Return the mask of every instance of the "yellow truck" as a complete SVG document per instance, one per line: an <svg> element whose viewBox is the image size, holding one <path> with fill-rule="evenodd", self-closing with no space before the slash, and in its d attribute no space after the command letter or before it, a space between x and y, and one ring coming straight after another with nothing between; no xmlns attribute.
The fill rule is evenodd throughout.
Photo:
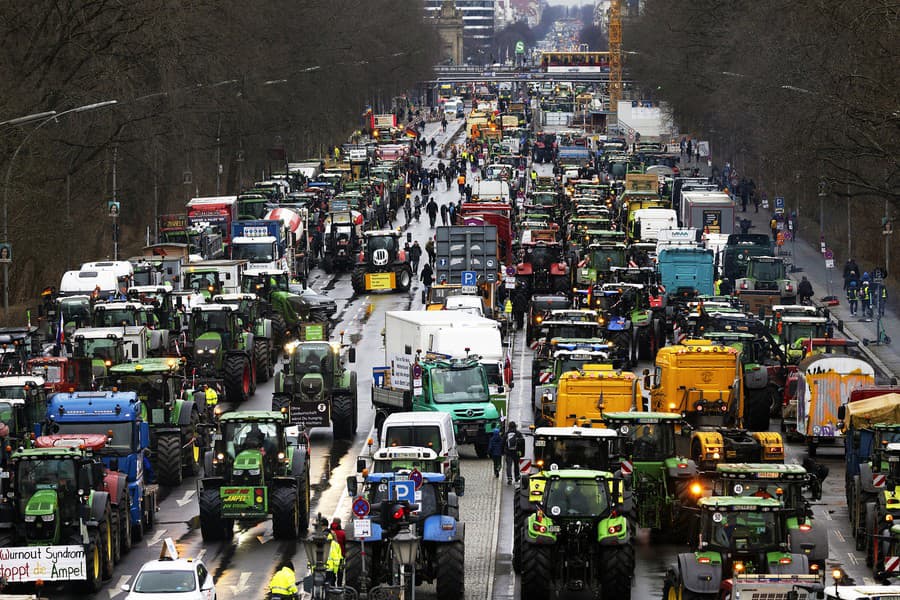
<svg viewBox="0 0 900 600"><path fill-rule="evenodd" d="M569 371L560 375L557 382L555 397L548 395L543 396L541 402L541 422L548 426L562 427L577 426L586 427L601 426L603 412L622 412L642 410L641 403L642 392L640 382L633 373L615 369L609 364L584 364L582 370Z"/></svg>
<svg viewBox="0 0 900 600"><path fill-rule="evenodd" d="M718 462L784 462L784 449L781 434L773 432L748 432L742 428L743 402L743 375L739 351L730 347L718 346L709 340L689 340L680 344L660 349L657 354L654 373L645 370L644 386L650 388L651 411L683 413L685 422L676 445L679 451L692 458L701 470L713 470Z"/></svg>

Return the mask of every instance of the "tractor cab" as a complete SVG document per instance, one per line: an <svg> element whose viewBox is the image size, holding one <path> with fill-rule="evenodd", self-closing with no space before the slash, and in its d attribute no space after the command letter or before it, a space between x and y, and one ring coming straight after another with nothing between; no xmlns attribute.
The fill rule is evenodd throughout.
<svg viewBox="0 0 900 600"><path fill-rule="evenodd" d="M81 452L75 448L59 447L20 451L13 455L10 467L16 476L14 482L15 510L24 522L25 538L31 544L47 543L51 544L57 539L62 526L78 521L82 504L79 490L90 490L96 487L92 482L102 485L103 477L102 463L84 460Z"/></svg>
<svg viewBox="0 0 900 600"><path fill-rule="evenodd" d="M534 457L531 468L537 472L546 470L553 471L561 469L590 469L608 471L612 470L610 457L616 452L618 433L608 429L599 429L575 427L540 427L533 430L534 446Z"/></svg>
<svg viewBox="0 0 900 600"><path fill-rule="evenodd" d="M239 313L234 306L227 304L208 304L195 307L192 311L189 332L190 339L194 340L194 352L198 362L202 364L204 355L208 357L214 357L218 350L227 350L232 348L236 343L244 324Z"/></svg>
<svg viewBox="0 0 900 600"><path fill-rule="evenodd" d="M222 291L224 283L219 272L214 270L192 271L188 270L183 273L184 280L183 284L184 290L190 290L200 294L207 298Z"/></svg>
<svg viewBox="0 0 900 600"><path fill-rule="evenodd" d="M214 437L214 441L209 474L223 474L230 484L245 485L256 485L265 484L271 478L285 473L289 465L285 465L284 459L288 445L288 440L285 430L286 418L283 413L272 411L240 411L223 414L219 420L219 431Z"/></svg>
<svg viewBox="0 0 900 600"><path fill-rule="evenodd" d="M617 430L622 441L621 448L622 456L635 462L658 462L678 456L675 446L676 428L684 422L680 415L671 413L657 412L625 413L602 413L606 427Z"/></svg>
<svg viewBox="0 0 900 600"><path fill-rule="evenodd" d="M156 327L159 323L152 306L133 302L110 302L106 303L98 303L94 306L93 327L141 326L152 328Z"/></svg>
<svg viewBox="0 0 900 600"><path fill-rule="evenodd" d="M254 293L262 299L269 299L273 292L289 292L290 277L288 271L278 270L254 271L245 271L241 279L241 291L244 293Z"/></svg>

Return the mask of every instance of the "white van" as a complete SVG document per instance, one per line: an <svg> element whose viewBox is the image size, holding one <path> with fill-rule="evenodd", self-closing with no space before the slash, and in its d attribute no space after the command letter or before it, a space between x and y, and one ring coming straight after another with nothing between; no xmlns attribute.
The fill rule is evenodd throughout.
<svg viewBox="0 0 900 600"><path fill-rule="evenodd" d="M128 261L98 261L96 262L90 262L82 264L81 271L102 271L115 273L118 283L118 290L123 294L127 293L128 288L133 284L134 268L133 264Z"/></svg>
<svg viewBox="0 0 900 600"><path fill-rule="evenodd" d="M108 271L98 271L82 270L80 271L68 271L63 274L59 289L59 296L87 295L91 296L96 290L101 298L118 295L119 289L119 282L115 273Z"/></svg>
<svg viewBox="0 0 900 600"><path fill-rule="evenodd" d="M398 412L390 415L385 419L380 432L379 444L381 448L417 447L430 449L436 453L440 461L440 472L451 480L459 479L459 453L452 419L449 413L437 412ZM369 448L369 457L375 457ZM362 456L360 460L365 461L366 456Z"/></svg>

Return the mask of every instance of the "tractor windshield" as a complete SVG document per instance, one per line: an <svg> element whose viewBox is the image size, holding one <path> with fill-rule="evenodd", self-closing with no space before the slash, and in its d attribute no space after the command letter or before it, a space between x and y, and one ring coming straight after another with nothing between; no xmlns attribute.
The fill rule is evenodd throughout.
<svg viewBox="0 0 900 600"><path fill-rule="evenodd" d="M19 491L21 499L26 503L36 491L46 489L61 490L70 492L74 495L76 488L76 474L75 463L71 460L46 458L39 460L23 460L19 463L17 479L19 483Z"/></svg>
<svg viewBox="0 0 900 600"><path fill-rule="evenodd" d="M105 448L113 451L117 454L122 453L127 454L137 450L133 437L133 422L54 422L51 426L51 434L77 434L81 435L100 434L107 438L112 437L112 441L107 443Z"/></svg>
<svg viewBox="0 0 900 600"><path fill-rule="evenodd" d="M543 461L544 468L552 468L554 464L559 468L576 468L606 470L609 466L609 452L607 439L601 438L561 438L544 440L543 447L536 445L536 458Z"/></svg>
<svg viewBox="0 0 900 600"><path fill-rule="evenodd" d="M25 400L27 397L26 389L22 386L10 386L6 387L0 387L0 398L7 399Z"/></svg>
<svg viewBox="0 0 900 600"><path fill-rule="evenodd" d="M550 482L545 493L545 504L547 511L551 518L589 517L602 515L607 511L608 505L607 489L604 484L593 479L558 479Z"/></svg>
<svg viewBox="0 0 900 600"><path fill-rule="evenodd" d="M674 429L671 425L663 424L641 424L634 427L630 427L629 431L633 444L632 458L636 461L660 461L674 455L675 450Z"/></svg>
<svg viewBox="0 0 900 600"><path fill-rule="evenodd" d="M141 312L126 308L121 309L101 310L96 312L95 322L97 327L109 327L142 325L146 325L146 320Z"/></svg>
<svg viewBox="0 0 900 600"><path fill-rule="evenodd" d="M595 323L570 323L566 324L553 324L548 327L548 332L546 337L549 339L558 338L584 339L598 337L599 331L599 325Z"/></svg>
<svg viewBox="0 0 900 600"><path fill-rule="evenodd" d="M708 518L704 518L705 525L704 539L709 539L712 546L719 548L730 548L739 551L778 546L780 529L777 512L745 511L733 511L731 512L713 512L709 514Z"/></svg>
<svg viewBox="0 0 900 600"><path fill-rule="evenodd" d="M295 353L294 360L295 368L302 372L323 372L327 367L329 354L331 351L331 346L326 343L304 343L298 347Z"/></svg>
<svg viewBox="0 0 900 600"><path fill-rule="evenodd" d="M589 263L592 268L603 271L613 266L621 267L625 265L625 248L613 247L615 248L608 248L592 249L589 255Z"/></svg>
<svg viewBox="0 0 900 600"><path fill-rule="evenodd" d="M367 250L370 252L380 249L388 250L389 255L395 253L398 248L398 241L396 237L388 235L378 236L368 238L366 242Z"/></svg>
<svg viewBox="0 0 900 600"><path fill-rule="evenodd" d="M250 449L262 449L272 451L277 449L278 434L276 423L256 421L248 423L226 423L223 439L227 440L229 453L233 451L235 455L242 451Z"/></svg>
<svg viewBox="0 0 900 600"><path fill-rule="evenodd" d="M109 389L113 387L123 392L135 392L147 408L159 407L163 405L165 396L165 389L163 376L157 375L143 375L129 374L127 375L113 375L106 380L102 385L103 389ZM152 419L153 423L158 420Z"/></svg>
<svg viewBox="0 0 900 600"><path fill-rule="evenodd" d="M103 360L109 360L115 363L121 362L119 355L121 341L117 338L84 338L76 340L81 350L77 355Z"/></svg>
<svg viewBox="0 0 900 600"><path fill-rule="evenodd" d="M530 262L535 269L548 269L552 263L559 260L559 248L555 246L536 246L526 251L526 262Z"/></svg>
<svg viewBox="0 0 900 600"><path fill-rule="evenodd" d="M749 474L747 478L739 481L727 480L719 482L716 487L722 491L722 495L741 497L776 498L780 499L785 507L795 509L805 504L802 494L802 487L799 483L779 481L775 479L754 479L754 474Z"/></svg>
<svg viewBox="0 0 900 600"><path fill-rule="evenodd" d="M762 281L773 281L785 278L784 273L783 263L777 262L753 262L751 269L753 278Z"/></svg>
<svg viewBox="0 0 900 600"><path fill-rule="evenodd" d="M442 448L440 430L437 426L390 426L386 432L386 439L389 446L408 446L429 448L440 455Z"/></svg>
<svg viewBox="0 0 900 600"><path fill-rule="evenodd" d="M218 272L188 272L184 274L184 289L192 290L197 292L212 291L219 289L221 284Z"/></svg>
<svg viewBox="0 0 900 600"><path fill-rule="evenodd" d="M431 371L431 386L434 402L439 403L485 402L489 401L489 393L482 368L480 366L462 369L436 368Z"/></svg>
<svg viewBox="0 0 900 600"><path fill-rule="evenodd" d="M17 432L17 428L15 422L15 410L12 403L0 401L0 423L7 425L11 433Z"/></svg>
<svg viewBox="0 0 900 600"><path fill-rule="evenodd" d="M62 319L64 323L89 323L91 319L91 313L90 304L87 300L81 299L76 300L60 302L60 310L62 314Z"/></svg>
<svg viewBox="0 0 900 600"><path fill-rule="evenodd" d="M216 332L225 333L229 331L229 313L223 310L209 310L207 311L197 311L192 316L192 326L196 336L201 332Z"/></svg>

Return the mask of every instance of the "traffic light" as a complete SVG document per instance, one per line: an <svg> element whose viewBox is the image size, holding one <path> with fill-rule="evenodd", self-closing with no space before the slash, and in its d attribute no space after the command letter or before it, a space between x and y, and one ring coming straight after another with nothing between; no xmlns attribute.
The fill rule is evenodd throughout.
<svg viewBox="0 0 900 600"><path fill-rule="evenodd" d="M385 501L380 504L380 523L384 531L391 533L395 533L404 525L408 524L410 515L413 511L418 510L418 505L409 503L408 501Z"/></svg>

